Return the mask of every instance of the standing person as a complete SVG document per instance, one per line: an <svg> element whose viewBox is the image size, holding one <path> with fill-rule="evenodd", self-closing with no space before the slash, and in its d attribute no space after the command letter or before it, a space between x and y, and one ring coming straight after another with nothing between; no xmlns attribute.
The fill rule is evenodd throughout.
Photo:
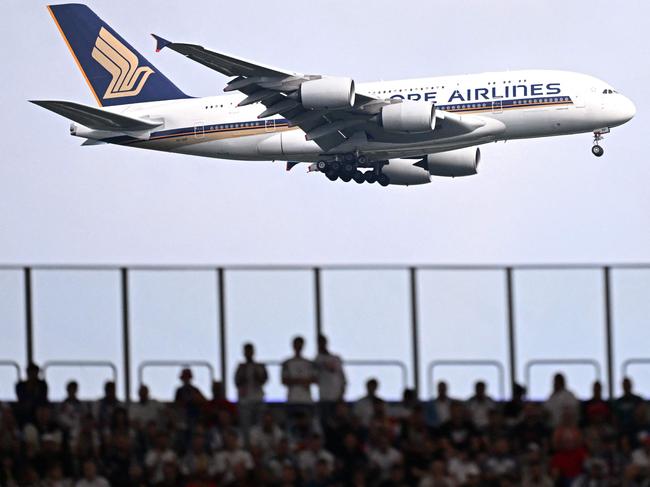
<svg viewBox="0 0 650 487"><path fill-rule="evenodd" d="M48 403L48 387L46 382L39 377L40 369L35 363L29 363L26 369L27 379L17 383L15 389L17 399L16 414L18 421L21 426L29 422L33 422L35 418L35 413L37 408Z"/></svg>
<svg viewBox="0 0 650 487"><path fill-rule="evenodd" d="M174 402L179 411L184 414L184 418L187 426L192 427L199 416L202 405L207 401L198 388L192 384L193 375L191 369L185 368L181 371L180 378L182 384L176 389Z"/></svg>
<svg viewBox="0 0 650 487"><path fill-rule="evenodd" d="M263 388L268 380L268 375L265 365L254 360L255 352L254 346L250 343L246 343L243 347L244 361L238 365L235 375L235 382L238 391L240 420L245 436L247 443L250 426L258 421L261 407L264 401L264 392Z"/></svg>
<svg viewBox="0 0 650 487"><path fill-rule="evenodd" d="M130 404L129 409L129 414L130 418L138 429L142 429L151 422L159 424L161 420L161 416L164 406L158 401L150 398L149 389L146 385L141 384L138 390L139 401Z"/></svg>
<svg viewBox="0 0 650 487"><path fill-rule="evenodd" d="M303 357L302 353L304 346L304 339L299 336L294 338L292 343L294 351L294 356L284 361L282 365L282 382L287 388L287 402L294 404L312 404L311 385L316 382L316 376L313 362Z"/></svg>
<svg viewBox="0 0 650 487"><path fill-rule="evenodd" d="M565 377L560 373L556 373L553 379L553 391L549 398L545 403L544 406L550 416L550 423L553 428L557 427L561 422L566 412L573 414L576 419L579 419L579 401L571 391L566 388L566 384Z"/></svg>
<svg viewBox="0 0 650 487"><path fill-rule="evenodd" d="M325 403L325 407L328 411L334 403L343 399L347 383L343 367L342 359L337 355L331 353L328 348L328 339L322 334L318 336L318 353L314 362L316 370L319 390L319 402Z"/></svg>
<svg viewBox="0 0 650 487"><path fill-rule="evenodd" d="M490 412L496 410L496 404L493 399L488 396L486 392L486 384L482 381L477 381L475 384L475 393L467 402L467 409L474 425L477 429L482 430L486 428L488 424L488 419Z"/></svg>
<svg viewBox="0 0 650 487"><path fill-rule="evenodd" d="M366 381L366 395L355 402L353 406L353 413L364 427L368 427L374 415L375 409L375 404L385 402L376 394L379 388L379 384L378 380L374 378L371 378Z"/></svg>

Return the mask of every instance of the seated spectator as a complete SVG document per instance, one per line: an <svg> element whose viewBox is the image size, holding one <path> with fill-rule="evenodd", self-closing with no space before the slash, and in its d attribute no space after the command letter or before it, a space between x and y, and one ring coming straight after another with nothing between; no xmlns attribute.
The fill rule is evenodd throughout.
<svg viewBox="0 0 650 487"><path fill-rule="evenodd" d="M311 386L316 380L316 375L313 362L306 359L301 355L304 347L304 339L301 337L295 337L292 343L294 351L294 356L286 360L282 363L282 384L287 387L287 402L294 404L312 404Z"/></svg>
<svg viewBox="0 0 650 487"><path fill-rule="evenodd" d="M74 483L72 479L68 478L65 474L61 463L56 462L51 464L48 468L44 479L42 483L43 487L73 487Z"/></svg>
<svg viewBox="0 0 650 487"><path fill-rule="evenodd" d="M78 384L75 380L67 382L66 387L66 398L59 404L58 411L58 419L59 423L65 432L67 433L78 428L79 426L82 415L86 412L87 408L77 397L78 391Z"/></svg>
<svg viewBox="0 0 650 487"><path fill-rule="evenodd" d="M296 460L291 451L290 444L287 438L282 438L277 445L273 455L265 464L271 473L271 477L274 482L279 482L283 475L283 469L286 467L297 468Z"/></svg>
<svg viewBox="0 0 650 487"><path fill-rule="evenodd" d="M72 453L78 460L82 461L99 457L101 441L98 429L94 418L91 414L87 413L82 418L78 429L72 431L70 437L70 449Z"/></svg>
<svg viewBox="0 0 650 487"><path fill-rule="evenodd" d="M264 453L265 457L272 455L281 440L285 437L284 433L276 422L272 411L266 411L262 417L261 424L257 424L251 428L250 435L250 444L252 447L259 448Z"/></svg>
<svg viewBox="0 0 650 487"><path fill-rule="evenodd" d="M327 460L321 459L316 462L311 480L307 481L306 487L327 487L340 485L332 474L332 469Z"/></svg>
<svg viewBox="0 0 650 487"><path fill-rule="evenodd" d="M227 430L223 435L224 441L224 446L223 450L216 452L213 461L213 474L216 474L221 483L226 484L235 481L235 470L238 466L242 466L249 475L254 467L253 459L250 453L244 450L240 447L239 440L237 433L231 430Z"/></svg>
<svg viewBox="0 0 650 487"><path fill-rule="evenodd" d="M516 459L512 455L510 449L510 444L507 438L504 437L497 440L495 444L492 452L486 461L485 466L487 480L493 483L497 483L505 478L513 478L518 472L518 467Z"/></svg>
<svg viewBox="0 0 650 487"><path fill-rule="evenodd" d="M27 422L34 422L36 409L40 406L48 404L48 387L46 381L39 378L40 368L34 363L29 363L26 369L27 379L17 383L15 389L17 401L16 406L16 417L20 426L24 426Z"/></svg>
<svg viewBox="0 0 650 487"><path fill-rule="evenodd" d="M562 374L558 373L554 375L553 384L553 392L544 404L545 408L549 414L551 426L554 428L559 425L566 410L569 410L575 417L579 419L579 402L575 395L566 388L566 381Z"/></svg>
<svg viewBox="0 0 650 487"><path fill-rule="evenodd" d="M180 413L183 415L187 425L191 427L198 419L202 407L206 401L204 396L198 388L192 384L193 375L191 369L184 367L179 377L181 381L181 385L176 389L174 403Z"/></svg>
<svg viewBox="0 0 650 487"><path fill-rule="evenodd" d="M192 474L185 474L189 477L184 487L217 487L218 485L216 481L211 477L210 472L211 467L210 464L211 460L202 457L195 463Z"/></svg>
<svg viewBox="0 0 650 487"><path fill-rule="evenodd" d="M536 462L530 464L525 470L522 482L522 487L553 487L554 483L552 479L549 475L544 465L540 462Z"/></svg>
<svg viewBox="0 0 650 487"><path fill-rule="evenodd" d="M437 396L429 402L426 409L427 415L427 423L431 426L438 426L449 420L451 405L453 401L448 395L448 387L446 381L439 381L437 385Z"/></svg>
<svg viewBox="0 0 650 487"><path fill-rule="evenodd" d="M204 418L208 426L212 426L219 425L223 428L228 427L237 422L238 416L237 406L226 397L222 381L213 381L211 387L212 399L203 403L203 412Z"/></svg>
<svg viewBox="0 0 650 487"><path fill-rule="evenodd" d="M384 432L379 434L374 445L369 449L368 456L370 467L374 470L381 481L387 480L392 468L397 465L402 464L403 460L403 455L391 445L388 434Z"/></svg>
<svg viewBox="0 0 650 487"><path fill-rule="evenodd" d="M462 403L458 402L453 402L450 412L450 419L441 425L439 429L440 435L448 440L455 449L463 449L468 448L472 437L476 434L476 430L472 422L467 419L465 410Z"/></svg>
<svg viewBox="0 0 650 487"><path fill-rule="evenodd" d="M479 477L481 473L478 463L468 455L467 451L450 449L450 453L451 457L448 461L448 471L452 478L460 485L465 485L470 479L473 476Z"/></svg>
<svg viewBox="0 0 650 487"><path fill-rule="evenodd" d="M114 381L107 381L104 386L104 397L97 401L94 408L94 415L99 427L102 429L106 428L109 424L111 418L115 409L122 406L116 395L116 386Z"/></svg>
<svg viewBox="0 0 650 487"><path fill-rule="evenodd" d="M375 409L375 404L378 402L384 402L377 394L379 387L379 383L376 378L371 378L366 383L366 395L356 401L353 407L353 413L360 421L363 426L367 427L373 417Z"/></svg>
<svg viewBox="0 0 650 487"><path fill-rule="evenodd" d="M554 434L554 442L555 452L551 458L551 467L555 477L558 481L560 485L570 485L582 472L583 466L587 456L587 451L582 442L582 438L579 431L564 427ZM572 418L572 414L571 409L566 409L564 418ZM565 419L566 422L571 420Z"/></svg>
<svg viewBox="0 0 650 487"><path fill-rule="evenodd" d="M603 399L602 394L602 384L598 381L594 381L592 388L592 398L584 402L583 407L583 417L588 425L596 422L601 423L609 419L610 415L610 408L608 402Z"/></svg>
<svg viewBox="0 0 650 487"><path fill-rule="evenodd" d="M18 457L20 453L21 441L21 431L16 420L13 410L9 405L4 406L0 403L0 458L4 458L5 456ZM0 485L5 485L1 482L2 477L0 477Z"/></svg>
<svg viewBox="0 0 650 487"><path fill-rule="evenodd" d="M323 461L326 462L328 470L331 472L334 466L334 457L331 452L327 451L323 446L322 439L319 434L313 434L311 438L304 448L297 453L297 464L304 480L313 480L313 474L319 461Z"/></svg>
<svg viewBox="0 0 650 487"><path fill-rule="evenodd" d="M205 430L201 426L197 426L193 432L189 449L180 461L180 469L182 474L190 478L201 477L205 472L201 471L204 467L208 469L212 468L211 463L211 457L207 443Z"/></svg>
<svg viewBox="0 0 650 487"><path fill-rule="evenodd" d="M623 395L614 402L614 410L619 428L625 433L631 433L635 426L635 418L634 413L638 405L643 403L643 399L638 395L633 392L633 384L630 378L627 377L622 380Z"/></svg>
<svg viewBox="0 0 650 487"><path fill-rule="evenodd" d="M46 438L60 445L63 443L64 436L62 431L55 420L51 405L39 405L36 410L34 420L26 424L23 430L23 441L30 444L38 450L41 447L44 440Z"/></svg>
<svg viewBox="0 0 650 487"><path fill-rule="evenodd" d="M128 485L130 480L129 473L133 464L136 462L133 447L133 441L126 432L121 432L115 431L110 438L104 445L103 464L103 471L112 486Z"/></svg>
<svg viewBox="0 0 650 487"><path fill-rule="evenodd" d="M454 487L454 483L451 477L448 475L445 462L440 460L434 460L431 464L430 470L421 480L418 487Z"/></svg>
<svg viewBox="0 0 650 487"><path fill-rule="evenodd" d="M97 466L95 461L88 459L83 464L83 477L76 483L76 487L111 487L107 480L103 477L98 475L97 470Z"/></svg>
<svg viewBox="0 0 650 487"><path fill-rule="evenodd" d="M578 477L571 483L571 487L589 487L593 486L604 487L608 487L616 485L609 480L607 464L601 459L594 458L587 461L586 468L586 472Z"/></svg>
<svg viewBox="0 0 650 487"><path fill-rule="evenodd" d="M405 420L410 417L415 409L423 411L414 389L410 388L404 388L402 395L402 400L397 404L392 405L389 409L389 415L396 420Z"/></svg>
<svg viewBox="0 0 650 487"><path fill-rule="evenodd" d="M496 403L486 394L486 384L482 380L475 383L475 393L467 402L467 407L471 420L476 428L482 430L487 427L489 420L489 415L496 407Z"/></svg>
<svg viewBox="0 0 650 487"><path fill-rule="evenodd" d="M642 475L644 475L650 478L650 434L644 432L639 435L639 447L632 452L631 459L631 463L637 467Z"/></svg>
<svg viewBox="0 0 650 487"><path fill-rule="evenodd" d="M340 467L342 477L346 479L350 479L354 477L354 472L365 469L368 463L368 459L364 449L364 445L354 433L350 432L343 437L343 444L341 452L337 457L341 464Z"/></svg>
<svg viewBox="0 0 650 487"><path fill-rule="evenodd" d="M141 429L150 422L159 423L161 414L164 407L159 401L150 398L149 389L146 385L142 384L138 389L138 401L130 404L129 409L129 416L132 422L137 428Z"/></svg>
<svg viewBox="0 0 650 487"><path fill-rule="evenodd" d="M144 458L144 464L147 470L149 481L154 484L161 483L164 478L164 465L170 462L175 463L177 460L177 455L170 447L168 434L160 430L157 434L155 445L146 454Z"/></svg>
<svg viewBox="0 0 650 487"><path fill-rule="evenodd" d="M319 391L319 402L333 403L343 399L347 383L343 367L342 359L337 355L333 354L329 351L327 338L323 335L318 335L318 353L315 359L314 364L316 372Z"/></svg>

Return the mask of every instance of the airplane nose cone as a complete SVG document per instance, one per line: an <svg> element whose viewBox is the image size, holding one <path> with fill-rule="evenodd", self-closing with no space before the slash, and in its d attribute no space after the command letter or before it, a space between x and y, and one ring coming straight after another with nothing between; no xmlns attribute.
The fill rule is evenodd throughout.
<svg viewBox="0 0 650 487"><path fill-rule="evenodd" d="M628 98L623 96L622 101L620 105L620 113L621 123L624 123L630 120L635 116L636 112L636 108L633 102Z"/></svg>

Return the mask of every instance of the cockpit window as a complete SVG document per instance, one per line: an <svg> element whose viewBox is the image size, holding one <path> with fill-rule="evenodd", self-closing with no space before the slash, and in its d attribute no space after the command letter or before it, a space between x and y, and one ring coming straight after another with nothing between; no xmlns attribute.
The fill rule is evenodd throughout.
<svg viewBox="0 0 650 487"><path fill-rule="evenodd" d="M608 88L603 90L603 94L610 94L617 93L617 91L612 89L611 89Z"/></svg>

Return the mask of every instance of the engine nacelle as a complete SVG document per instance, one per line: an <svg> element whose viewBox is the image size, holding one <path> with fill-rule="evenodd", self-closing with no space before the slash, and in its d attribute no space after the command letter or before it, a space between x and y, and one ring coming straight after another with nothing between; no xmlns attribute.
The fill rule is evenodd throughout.
<svg viewBox="0 0 650 487"><path fill-rule="evenodd" d="M355 99L355 86L354 81L350 78L331 77L312 80L302 83L300 87L300 96L302 104L305 108L322 109L341 109L353 107Z"/></svg>
<svg viewBox="0 0 650 487"><path fill-rule="evenodd" d="M422 165L426 165L431 175L437 176L454 177L470 176L476 174L481 155L479 148L471 147L432 154L428 154Z"/></svg>
<svg viewBox="0 0 650 487"><path fill-rule="evenodd" d="M389 177L390 184L401 185L417 185L430 183L430 175L427 170L417 165L418 161L414 159L390 159L387 164L382 167L382 173Z"/></svg>
<svg viewBox="0 0 650 487"><path fill-rule="evenodd" d="M405 100L405 101L384 106L381 110L380 115L380 125L385 129L389 131L408 132L428 132L434 130L435 126L435 107L431 102Z"/></svg>

